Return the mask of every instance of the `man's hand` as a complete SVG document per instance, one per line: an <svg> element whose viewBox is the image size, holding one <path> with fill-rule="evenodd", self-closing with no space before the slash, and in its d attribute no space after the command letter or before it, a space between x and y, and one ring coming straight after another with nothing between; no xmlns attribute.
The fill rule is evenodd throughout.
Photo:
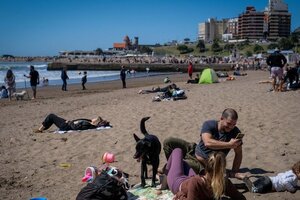
<svg viewBox="0 0 300 200"><path fill-rule="evenodd" d="M230 148L234 149L238 147L242 144L242 141L239 139L233 139L233 138L228 142L230 143L232 147Z"/></svg>

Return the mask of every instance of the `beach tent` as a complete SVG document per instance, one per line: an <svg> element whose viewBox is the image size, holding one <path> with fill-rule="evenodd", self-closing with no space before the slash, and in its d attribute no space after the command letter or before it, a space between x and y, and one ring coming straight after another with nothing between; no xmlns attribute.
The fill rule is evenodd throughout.
<svg viewBox="0 0 300 200"><path fill-rule="evenodd" d="M199 84L204 84L217 83L218 81L218 77L216 73L213 69L209 68L205 69L204 69L201 75L199 82Z"/></svg>

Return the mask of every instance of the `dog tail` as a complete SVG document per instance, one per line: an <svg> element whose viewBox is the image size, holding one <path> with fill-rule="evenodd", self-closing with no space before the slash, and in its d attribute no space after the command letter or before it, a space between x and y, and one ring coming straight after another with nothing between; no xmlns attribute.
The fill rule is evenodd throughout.
<svg viewBox="0 0 300 200"><path fill-rule="evenodd" d="M141 131L144 135L148 135L149 134L146 129L145 126L145 120L146 122L149 118L150 120L150 117L145 117L141 119L140 125L140 129Z"/></svg>

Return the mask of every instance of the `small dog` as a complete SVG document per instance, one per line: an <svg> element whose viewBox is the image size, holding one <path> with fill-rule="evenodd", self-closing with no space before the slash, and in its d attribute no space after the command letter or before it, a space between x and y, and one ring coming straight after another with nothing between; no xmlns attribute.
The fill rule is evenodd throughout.
<svg viewBox="0 0 300 200"><path fill-rule="evenodd" d="M16 98L16 100L24 100L24 96L28 93L24 90L20 92L17 92L13 93L13 96L17 97Z"/></svg>
<svg viewBox="0 0 300 200"><path fill-rule="evenodd" d="M133 134L134 138L136 141L136 152L133 157L135 160L136 158L139 163L142 159L141 168L141 185L143 188L146 184L145 178L146 180L148 177L147 168L147 164L152 165L153 174L152 177L152 182L151 186L153 187L157 186L155 185L156 175L158 170L160 159L159 161L159 157L161 150L161 144L158 138L154 135L148 133L145 127L145 121L146 121L151 118L149 117L143 117L140 123L140 129L142 133L143 133L145 137L141 139L135 134Z"/></svg>

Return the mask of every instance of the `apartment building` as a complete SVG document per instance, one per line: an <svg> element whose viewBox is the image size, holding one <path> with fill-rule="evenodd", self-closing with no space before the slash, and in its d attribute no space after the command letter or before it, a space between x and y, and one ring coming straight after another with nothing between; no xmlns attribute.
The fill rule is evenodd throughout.
<svg viewBox="0 0 300 200"><path fill-rule="evenodd" d="M288 12L288 5L281 0L269 0L269 4L267 8L266 7L266 12L265 23L268 24L268 29L267 33L268 39L276 39L282 37L287 37L290 35L291 19L291 13Z"/></svg>
<svg viewBox="0 0 300 200"><path fill-rule="evenodd" d="M256 11L255 7L251 6L247 6L245 12L239 15L238 20L238 37L241 39L260 39L264 38L264 21L265 14L264 12Z"/></svg>

